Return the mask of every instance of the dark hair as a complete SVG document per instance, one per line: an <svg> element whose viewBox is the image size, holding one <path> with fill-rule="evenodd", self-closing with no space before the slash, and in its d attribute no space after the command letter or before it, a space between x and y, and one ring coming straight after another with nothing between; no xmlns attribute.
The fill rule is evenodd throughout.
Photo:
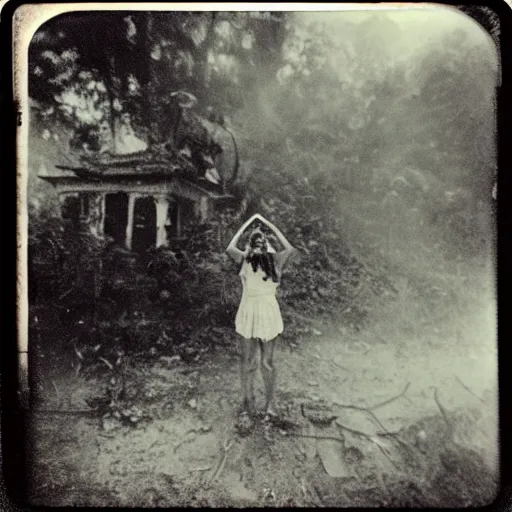
<svg viewBox="0 0 512 512"><path fill-rule="evenodd" d="M265 248L261 254L254 254L250 252L249 253L246 258L246 261L252 265L253 272L257 272L258 268L261 268L265 274L263 278L266 282L270 277L275 284L279 281L277 274L275 263L274 254L267 252Z"/></svg>

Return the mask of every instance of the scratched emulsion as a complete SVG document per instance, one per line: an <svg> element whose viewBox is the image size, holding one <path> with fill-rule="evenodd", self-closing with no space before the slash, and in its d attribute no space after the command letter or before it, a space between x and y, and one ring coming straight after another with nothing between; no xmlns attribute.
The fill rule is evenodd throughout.
<svg viewBox="0 0 512 512"><path fill-rule="evenodd" d="M177 506L452 507L491 504L499 491L497 304L494 259L496 230L491 192L496 173L494 92L499 79L499 51L482 28L452 10L391 10L384 12L290 12L284 23L279 12L228 13L208 11L188 17L147 11L97 14L113 6L89 4L85 12L54 20L66 5L21 6L15 18L15 87L18 110L18 304L20 389L25 395L31 378L27 449L29 457L28 502L38 506L162 507ZM257 414L245 429L241 427L242 387L235 318L241 292L239 268L223 254L232 236L252 213L259 213L279 226L301 255L286 268L278 294L285 326L275 352L277 419ZM28 232L34 261L30 305L27 284ZM264 408L263 381L258 370L255 381L257 410ZM68 235L70 257L58 268L58 246ZM28 75L28 45L37 31L32 74ZM181 168L170 158L162 172L158 163L176 149ZM80 246L84 234L99 245ZM178 147L179 134L188 131L185 145ZM126 98L116 88L126 84Z"/></svg>

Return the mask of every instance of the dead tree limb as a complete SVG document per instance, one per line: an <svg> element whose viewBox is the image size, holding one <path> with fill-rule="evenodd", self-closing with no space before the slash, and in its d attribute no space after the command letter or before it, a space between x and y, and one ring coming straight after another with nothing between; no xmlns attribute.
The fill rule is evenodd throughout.
<svg viewBox="0 0 512 512"><path fill-rule="evenodd" d="M361 411L370 412L385 405L387 405L400 398L405 397L405 393L406 393L410 386L410 381L399 394L388 399L382 402L366 407L348 404L343 404L336 402L335 405L339 407L344 408L352 409Z"/></svg>
<svg viewBox="0 0 512 512"><path fill-rule="evenodd" d="M215 481L222 471L226 462L227 456L227 454L229 450L234 443L234 441L230 440L232 441L225 442L222 448L222 455L218 465L212 476L209 479L206 485L208 486L214 481Z"/></svg>
<svg viewBox="0 0 512 512"><path fill-rule="evenodd" d="M458 376L455 376L455 379L459 382L461 386L465 389L476 398L481 402L484 404L486 403L485 400L484 400L471 390L468 386L464 384Z"/></svg>
<svg viewBox="0 0 512 512"><path fill-rule="evenodd" d="M382 423L378 418L373 411L378 408L385 406L402 397L405 397L405 393L406 393L410 386L410 381L399 394L384 401L373 405L368 407L359 406L355 405L335 403L335 406L343 408L356 410L364 412L370 415L379 426L387 434L391 434L388 430Z"/></svg>
<svg viewBox="0 0 512 512"><path fill-rule="evenodd" d="M387 452L380 444L376 442L372 439L372 441L379 449L384 455L391 463L397 470L401 470L400 466L395 462Z"/></svg>
<svg viewBox="0 0 512 512"><path fill-rule="evenodd" d="M358 435L367 439L374 443L380 450L388 459L396 469L400 469L400 468L387 452L384 449L379 443L375 441L373 437L363 432L344 426L339 423L337 423L341 428L353 434ZM344 443L345 439L333 436L319 436L303 434L292 433L288 433L287 436L309 438L313 438L319 440L332 440Z"/></svg>
<svg viewBox="0 0 512 512"><path fill-rule="evenodd" d="M285 433L287 434L282 434L286 437L293 437L310 438L324 440L334 440L343 443L344 439L339 437L333 436L320 436L304 434L289 432ZM361 433L362 436L365 433Z"/></svg>
<svg viewBox="0 0 512 512"><path fill-rule="evenodd" d="M380 403L375 404L368 409L372 410L385 406L402 397L405 397L405 393L406 393L410 386L410 382L408 382L400 394L396 395L396 396L384 401Z"/></svg>
<svg viewBox="0 0 512 512"><path fill-rule="evenodd" d="M440 402L438 396L438 389L435 387L433 387L434 391L434 395L433 396L437 406L441 413L448 427L452 428L452 425L449 419L446 411L442 404Z"/></svg>
<svg viewBox="0 0 512 512"><path fill-rule="evenodd" d="M176 453L179 448L184 444L194 439L189 437L188 438L188 433L187 433L184 439L178 443L177 443L173 449L173 453Z"/></svg>

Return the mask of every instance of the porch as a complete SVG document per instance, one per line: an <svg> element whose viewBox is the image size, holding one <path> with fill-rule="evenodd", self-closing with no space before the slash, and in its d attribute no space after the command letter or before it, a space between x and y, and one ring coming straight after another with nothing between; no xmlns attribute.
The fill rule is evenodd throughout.
<svg viewBox="0 0 512 512"><path fill-rule="evenodd" d="M83 227L98 237L109 237L119 246L137 253L143 253L150 248L166 246L173 240L179 240L182 236L182 230L184 222L204 223L208 220L215 200L224 196L202 188L192 183L177 179L151 182L88 181L62 177L46 177L57 189L63 219L76 228Z"/></svg>

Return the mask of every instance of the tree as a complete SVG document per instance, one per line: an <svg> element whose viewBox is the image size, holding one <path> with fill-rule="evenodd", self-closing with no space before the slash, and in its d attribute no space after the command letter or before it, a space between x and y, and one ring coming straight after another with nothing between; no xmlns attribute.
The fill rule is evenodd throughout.
<svg viewBox="0 0 512 512"><path fill-rule="evenodd" d="M100 127L108 126L112 134L121 118L151 145L168 139L182 111L172 91L183 91L197 97L198 112L203 114L212 109L219 113L230 112L241 106L241 102L230 93L241 85L237 76L255 76L259 73L242 71L256 54L246 39L261 38L258 58L262 61L263 49L270 50L264 27L259 20L252 20L249 13L181 12L138 12L134 13L112 12L91 13L85 12L56 17L40 28L30 45L30 95L35 105L35 112L49 124L57 118L76 129L78 143L88 143L92 149L97 149ZM110 34L108 44L103 40L106 33ZM280 32L273 26L271 33Z"/></svg>

